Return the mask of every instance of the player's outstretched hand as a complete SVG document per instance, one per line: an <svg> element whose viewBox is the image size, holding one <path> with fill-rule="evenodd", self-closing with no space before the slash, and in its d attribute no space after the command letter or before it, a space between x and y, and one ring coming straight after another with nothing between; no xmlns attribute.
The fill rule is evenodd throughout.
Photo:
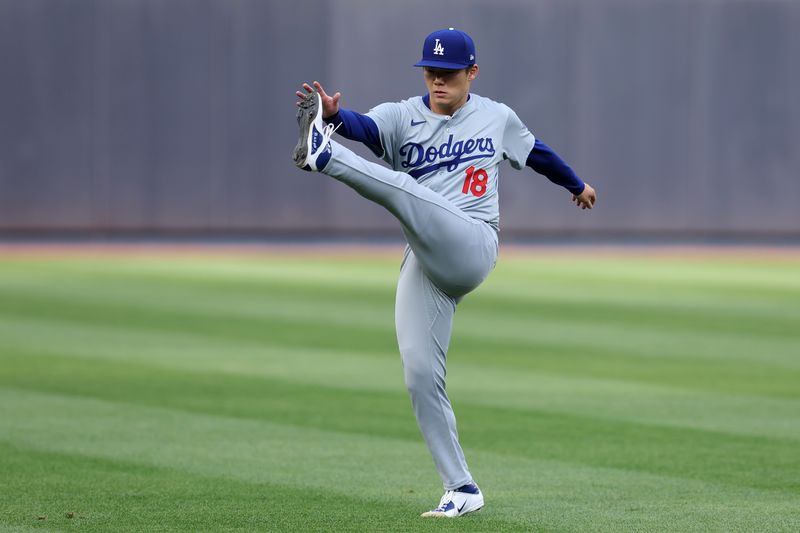
<svg viewBox="0 0 800 533"><path fill-rule="evenodd" d="M571 200L577 204L575 205L583 209L592 209L596 201L596 195L595 191L589 184L585 184L585 188L581 194L577 196L573 195Z"/></svg>
<svg viewBox="0 0 800 533"><path fill-rule="evenodd" d="M341 92L337 92L332 96L327 95L324 89L318 81L313 81L313 87L307 83L303 83L302 87L307 92L296 91L296 96L301 99L305 97L307 93L313 92L314 88L320 93L323 109L322 116L325 120L339 112L339 100L341 96ZM295 103L299 106L301 102L299 101Z"/></svg>

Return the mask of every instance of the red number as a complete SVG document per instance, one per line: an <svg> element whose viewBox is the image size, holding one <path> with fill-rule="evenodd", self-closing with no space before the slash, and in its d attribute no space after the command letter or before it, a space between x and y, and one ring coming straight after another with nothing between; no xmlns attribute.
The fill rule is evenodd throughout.
<svg viewBox="0 0 800 533"><path fill-rule="evenodd" d="M480 197L484 195L487 191L487 187L488 175L485 170L479 169L474 173L473 178L472 184L470 188L471 193L476 197Z"/></svg>
<svg viewBox="0 0 800 533"><path fill-rule="evenodd" d="M485 170L479 168L476 172L474 165L466 169L466 176L462 190L464 194L470 193L477 197L483 196L487 190L488 175Z"/></svg>

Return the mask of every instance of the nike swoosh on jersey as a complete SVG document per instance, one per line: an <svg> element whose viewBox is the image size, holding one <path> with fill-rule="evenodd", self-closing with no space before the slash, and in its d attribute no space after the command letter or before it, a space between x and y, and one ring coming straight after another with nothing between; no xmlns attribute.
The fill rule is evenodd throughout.
<svg viewBox="0 0 800 533"><path fill-rule="evenodd" d="M424 121L415 122L412 118L411 123L412 128L414 126L416 126L425 123L426 121L422 120Z"/></svg>

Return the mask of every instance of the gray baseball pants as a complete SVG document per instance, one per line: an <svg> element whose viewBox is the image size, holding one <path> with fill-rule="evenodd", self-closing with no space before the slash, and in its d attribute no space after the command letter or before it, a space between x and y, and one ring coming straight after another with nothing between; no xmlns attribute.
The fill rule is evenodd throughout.
<svg viewBox="0 0 800 533"><path fill-rule="evenodd" d="M405 380L418 424L446 490L454 489L473 481L458 438L454 413L446 392L446 359L456 305L464 295L476 288L487 276L496 262L498 247L497 233L487 223L470 217L438 193L418 184L411 176L365 160L332 140L332 157L323 172L348 185L364 197L383 206L398 219L408 243L403 259L397 290L395 315L398 344L403 364Z"/></svg>

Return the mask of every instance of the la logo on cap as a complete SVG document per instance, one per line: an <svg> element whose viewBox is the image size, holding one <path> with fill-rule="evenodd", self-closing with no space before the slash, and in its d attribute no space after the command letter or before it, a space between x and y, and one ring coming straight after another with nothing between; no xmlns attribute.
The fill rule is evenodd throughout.
<svg viewBox="0 0 800 533"><path fill-rule="evenodd" d="M462 31L450 28L433 32L426 37L422 49L422 59L416 63L414 67L425 67L449 70L460 70L475 64L476 55L474 42L469 35Z"/></svg>

